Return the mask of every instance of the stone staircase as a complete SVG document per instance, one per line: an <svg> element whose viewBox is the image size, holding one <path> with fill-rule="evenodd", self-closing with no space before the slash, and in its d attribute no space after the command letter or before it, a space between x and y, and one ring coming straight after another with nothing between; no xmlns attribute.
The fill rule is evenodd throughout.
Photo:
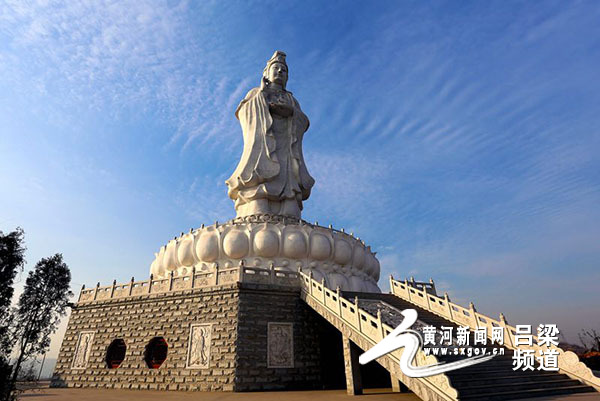
<svg viewBox="0 0 600 401"><path fill-rule="evenodd" d="M570 378L564 374L539 370L531 371L513 370L512 350L502 346L505 353L480 364L446 373L452 386L458 391L458 400L509 400L548 396L566 395L578 393L591 393L595 392L594 388L583 384L578 380ZM357 298L359 307L375 317L379 311L382 321L395 328L402 321L403 317L399 312L405 309L415 309L418 313L418 322L438 328L442 326L453 327L455 333L458 325L419 307L392 294L342 292L342 297L348 299ZM438 356L438 360L445 362L453 362L466 356ZM473 344L473 338L471 333L470 343ZM488 344L487 349L493 348Z"/></svg>
<svg viewBox="0 0 600 401"><path fill-rule="evenodd" d="M511 400L547 396L557 400L574 397L579 393L596 393L595 388L565 374L557 372L513 370L512 347L502 347L505 355L499 355L488 361L473 366L423 378L410 378L398 368L403 349L396 350L377 359L378 363L390 372L393 390L397 391L406 386L420 398L428 401L447 400ZM344 349L345 370L348 394L355 395L362 393L358 361L359 354L371 348L389 334L398 326L404 317L400 312L406 309L415 309L419 317L412 329L418 330L424 326L446 326L453 327L455 332L458 324L399 296L391 294L334 291L327 288L324 281L318 282L309 275L299 273L302 300L341 332ZM466 356L441 356L427 355L420 349L416 355L412 365L423 366L462 359ZM587 375L588 371L581 371L574 374ZM488 344L487 349L500 347ZM428 294L423 290L422 298Z"/></svg>

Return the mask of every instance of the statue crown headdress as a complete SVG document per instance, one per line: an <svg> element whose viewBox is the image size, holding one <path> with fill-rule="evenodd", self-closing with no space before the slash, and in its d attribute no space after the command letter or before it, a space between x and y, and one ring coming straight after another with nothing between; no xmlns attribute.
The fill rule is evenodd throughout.
<svg viewBox="0 0 600 401"><path fill-rule="evenodd" d="M272 64L278 62L284 64L287 69L286 57L286 53L282 51L276 50L278 51L275 51L272 57L268 61L264 70L265 73Z"/></svg>

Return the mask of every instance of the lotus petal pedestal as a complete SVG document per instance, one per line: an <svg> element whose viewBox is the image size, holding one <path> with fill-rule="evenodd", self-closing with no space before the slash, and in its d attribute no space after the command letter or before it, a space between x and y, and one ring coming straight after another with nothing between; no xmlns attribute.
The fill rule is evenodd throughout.
<svg viewBox="0 0 600 401"><path fill-rule="evenodd" d="M307 274L311 272L315 279L325 281L327 288L365 292L381 292L377 284L380 273L380 264L371 249L358 239L342 231L311 224L296 218L274 215L253 215L233 219L223 224L215 224L197 229L172 240L160 249L151 265L151 274L155 277L165 277L173 272L175 276L188 274L194 268L198 271L210 271L217 266L228 268L239 265L258 267L267 267L274 266L279 269L294 271L300 269Z"/></svg>

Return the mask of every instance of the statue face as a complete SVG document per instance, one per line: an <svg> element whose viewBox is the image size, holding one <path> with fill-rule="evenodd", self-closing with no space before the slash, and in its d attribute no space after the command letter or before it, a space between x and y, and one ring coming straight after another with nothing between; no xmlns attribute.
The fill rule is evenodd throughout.
<svg viewBox="0 0 600 401"><path fill-rule="evenodd" d="M268 78L270 82L277 83L283 87L287 84L288 74L287 68L284 64L276 62L271 65L268 70Z"/></svg>

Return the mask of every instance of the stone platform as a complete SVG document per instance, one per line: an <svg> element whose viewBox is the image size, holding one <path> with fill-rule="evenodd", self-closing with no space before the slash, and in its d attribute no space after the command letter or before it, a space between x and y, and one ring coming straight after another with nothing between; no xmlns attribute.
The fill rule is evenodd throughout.
<svg viewBox="0 0 600 401"><path fill-rule="evenodd" d="M216 391L233 391L322 388L318 317L300 300L298 287L286 285L246 283L235 282L207 287L181 289L166 292L137 294L130 286L129 295L96 300L83 298L73 309L57 362L52 382L53 387ZM124 350L122 361L110 356L109 348ZM166 348L166 355L161 355L161 349L151 348L152 344ZM94 296L99 296L96 287Z"/></svg>
<svg viewBox="0 0 600 401"><path fill-rule="evenodd" d="M51 398L66 401L147 401L151 400L164 401L194 400L211 401L301 401L309 399L313 401L348 400L353 399L343 390L299 391L273 392L234 393L210 392L179 392L147 391L143 392L128 390L53 388L44 388L28 391L23 395L28 400L37 400L45 401ZM392 392L390 388L368 390L369 401L416 401L420 399L412 393L401 394ZM587 397L576 401L588 401Z"/></svg>

